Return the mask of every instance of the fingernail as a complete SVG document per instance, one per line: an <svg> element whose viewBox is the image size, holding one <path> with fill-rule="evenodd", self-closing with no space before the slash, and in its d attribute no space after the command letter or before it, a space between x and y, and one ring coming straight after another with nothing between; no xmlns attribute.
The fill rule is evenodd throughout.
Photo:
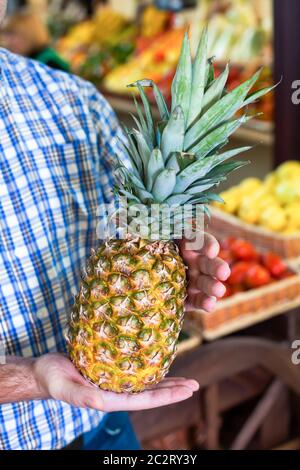
<svg viewBox="0 0 300 470"><path fill-rule="evenodd" d="M218 282L217 282L214 289L214 294L215 296L220 298L223 297L226 291L226 289L224 285L222 283Z"/></svg>
<svg viewBox="0 0 300 470"><path fill-rule="evenodd" d="M204 310L205 310L209 313L213 311L215 308L216 301L213 299L206 299L208 300L204 301L203 306Z"/></svg>
<svg viewBox="0 0 300 470"><path fill-rule="evenodd" d="M217 276L220 281L225 281L229 278L230 274L230 270L229 266L222 266L219 270L217 274Z"/></svg>
<svg viewBox="0 0 300 470"><path fill-rule="evenodd" d="M193 391L198 391L200 387L198 383L196 382L194 382L193 385Z"/></svg>

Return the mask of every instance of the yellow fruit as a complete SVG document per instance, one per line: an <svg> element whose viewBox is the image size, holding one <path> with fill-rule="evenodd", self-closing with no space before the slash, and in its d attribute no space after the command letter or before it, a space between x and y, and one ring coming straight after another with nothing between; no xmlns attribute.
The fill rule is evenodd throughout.
<svg viewBox="0 0 300 470"><path fill-rule="evenodd" d="M108 6L100 6L94 15L95 35L95 41L100 45L105 43L115 34L119 32L124 28L127 23L126 18Z"/></svg>
<svg viewBox="0 0 300 470"><path fill-rule="evenodd" d="M284 210L279 206L270 206L264 209L261 213L259 221L260 225L270 230L274 231L279 232L285 229L287 224L287 217Z"/></svg>
<svg viewBox="0 0 300 470"><path fill-rule="evenodd" d="M269 194L266 188L265 189L263 185L261 187L254 191L248 196L251 198L253 198L260 201L261 200L264 198L269 195Z"/></svg>
<svg viewBox="0 0 300 470"><path fill-rule="evenodd" d="M248 178L247 178L240 183L239 187L243 193L244 194L250 193L256 190L262 186L262 182L258 178L250 177Z"/></svg>
<svg viewBox="0 0 300 470"><path fill-rule="evenodd" d="M295 227L299 229L300 227L300 202L295 202L290 204L285 207L285 212L288 220L288 224L290 224Z"/></svg>
<svg viewBox="0 0 300 470"><path fill-rule="evenodd" d="M235 213L239 206L240 202L240 192L238 188L234 187L222 193L220 193L220 197L224 200L224 204L220 204L222 210L226 212L231 214Z"/></svg>
<svg viewBox="0 0 300 470"><path fill-rule="evenodd" d="M286 180L290 178L295 178L296 176L300 178L300 162L298 161L291 160L283 163L276 170L276 174L278 178L282 180Z"/></svg>
<svg viewBox="0 0 300 470"><path fill-rule="evenodd" d="M262 187L241 198L241 205L245 205L249 206L260 207L263 203L264 200L270 196L268 192Z"/></svg>
<svg viewBox="0 0 300 470"><path fill-rule="evenodd" d="M110 240L103 243L90 259L70 317L67 339L71 359L83 376L103 389L115 392L138 392L160 381L167 372L176 352L176 346L183 318L183 306L186 295L186 276L184 264L173 242L150 241L138 238L123 240Z"/></svg>
<svg viewBox="0 0 300 470"><path fill-rule="evenodd" d="M277 175L274 173L270 173L270 174L266 176L263 182L263 187L265 190L269 192L273 192L278 181L277 179Z"/></svg>
<svg viewBox="0 0 300 470"><path fill-rule="evenodd" d="M254 205L250 206L246 204L244 204L239 208L238 213L239 218L243 221L251 224L255 224L258 222L260 214L260 210L256 207Z"/></svg>
<svg viewBox="0 0 300 470"><path fill-rule="evenodd" d="M152 5L149 5L144 11L141 20L141 35L145 37L151 37L156 35L160 33L164 30L166 22L168 21L168 12L161 10L159 10Z"/></svg>
<svg viewBox="0 0 300 470"><path fill-rule="evenodd" d="M289 179L291 180L281 181L275 186L275 190L274 192L280 204L288 204L294 202L300 195L300 190L298 181L293 180Z"/></svg>
<svg viewBox="0 0 300 470"><path fill-rule="evenodd" d="M293 235L297 233L299 233L299 228L292 225L287 225L286 228L280 233L287 235Z"/></svg>
<svg viewBox="0 0 300 470"><path fill-rule="evenodd" d="M266 208L270 206L278 205L278 203L275 197L271 194L267 195L266 194L265 198L261 199L259 202L259 207L262 209Z"/></svg>
<svg viewBox="0 0 300 470"><path fill-rule="evenodd" d="M246 222L253 223L257 223L261 214L262 210L270 206L278 205L276 199L273 195L268 193L262 186L261 188L255 191L250 195L245 196L241 198L240 208L238 213L240 218Z"/></svg>

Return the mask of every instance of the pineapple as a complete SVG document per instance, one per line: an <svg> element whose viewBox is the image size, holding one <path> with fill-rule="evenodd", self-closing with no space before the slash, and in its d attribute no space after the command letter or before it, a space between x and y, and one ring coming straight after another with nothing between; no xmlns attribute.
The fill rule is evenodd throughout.
<svg viewBox="0 0 300 470"><path fill-rule="evenodd" d="M186 294L186 269L171 234L169 238L154 239L150 229L146 238L130 234L124 239L107 239L91 256L70 316L67 340L71 359L82 375L102 389L117 392L139 392L158 383L167 373L176 353L176 345L182 324ZM234 117L238 111L269 91L265 89L248 95L259 76L259 72L228 94L225 88L229 70L228 65L219 77L215 79L212 61L207 59L207 30L202 35L194 62L192 63L188 34L184 36L180 58L172 85L172 105L169 109L158 87L150 80L141 80L131 85L138 89L144 108L144 113L139 103L135 102L137 108L136 129L126 130L128 139L125 147L131 163L130 170L119 161L116 169L119 175L119 182L115 189L117 193L126 197L130 204L140 203L150 209L152 203L180 206L187 203L193 206L200 205L206 211L205 204L220 199L210 189L224 179L228 173L242 166L245 162L226 161L249 147L220 152L221 148L228 142L228 137L243 123L250 119L246 116ZM151 87L160 113L160 121L155 124L145 90L146 86ZM159 220L159 227L163 226L164 220ZM175 231L175 218L171 227Z"/></svg>

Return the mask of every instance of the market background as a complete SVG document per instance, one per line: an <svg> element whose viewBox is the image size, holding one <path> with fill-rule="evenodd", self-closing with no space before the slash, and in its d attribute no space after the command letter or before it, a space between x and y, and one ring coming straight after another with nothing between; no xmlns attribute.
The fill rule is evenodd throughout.
<svg viewBox="0 0 300 470"><path fill-rule="evenodd" d="M8 21L25 8L29 9L46 28L49 35L49 44L74 73L94 83L112 105L122 123L127 126L133 125L130 114L135 112L131 89L126 85L144 77L156 81L169 103L171 85L184 31L188 29L194 53L202 29L209 24L209 51L219 74L230 61L229 90L252 75L257 68L263 67L257 89L280 82L276 89L247 110L254 118L238 130L230 141L230 146L253 145L251 164L238 171L219 189L225 205L213 204L210 229L220 240L222 257L231 264L232 275L227 284L227 293L214 313L195 312L187 318L173 370L175 374L187 374L199 379L201 391L186 403L174 405L162 409L132 414L135 429L146 449L268 449L275 448L300 449L300 369L296 352L300 345L300 183L299 132L297 126L299 107L295 93L300 75L300 64L296 49L297 28L300 18L300 6L298 0L160 0L156 1L116 0L103 1L31 0L26 1L8 0ZM1 46L7 47L7 26L5 23L0 35ZM157 113L150 93L154 118Z"/></svg>

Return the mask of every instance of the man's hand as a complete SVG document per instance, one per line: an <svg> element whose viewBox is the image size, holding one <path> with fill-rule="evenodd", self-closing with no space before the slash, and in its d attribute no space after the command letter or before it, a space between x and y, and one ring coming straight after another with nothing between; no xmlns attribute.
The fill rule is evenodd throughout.
<svg viewBox="0 0 300 470"><path fill-rule="evenodd" d="M186 248L188 241L184 240L179 242L180 251L184 261L188 268L188 296L186 310L190 311L201 308L209 312L213 311L215 307L217 298L221 298L225 293L226 289L222 282L227 280L230 274L230 269L227 263L219 258L218 255L220 249L219 244L213 236L205 233L203 247L198 251L193 251Z"/></svg>
<svg viewBox="0 0 300 470"><path fill-rule="evenodd" d="M103 391L89 384L79 373L68 358L60 354L47 354L36 360L34 367L34 372L37 384L40 391L40 395L44 398L51 398L64 401L77 407L91 408L107 412L116 411L124 411L140 410L154 408L182 401L192 396L199 387L197 381L181 378L167 378L150 390L145 391L138 394L129 394L125 393L119 394Z"/></svg>

